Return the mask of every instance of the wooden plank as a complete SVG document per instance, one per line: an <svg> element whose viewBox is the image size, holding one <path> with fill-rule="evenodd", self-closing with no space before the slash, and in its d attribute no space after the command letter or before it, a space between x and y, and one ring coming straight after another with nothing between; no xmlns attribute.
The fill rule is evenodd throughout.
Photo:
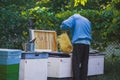
<svg viewBox="0 0 120 80"><path fill-rule="evenodd" d="M36 49L40 50L38 49L48 50L57 51L58 50L57 47L57 41L56 43L57 37L56 39L57 35L55 31L45 30L31 30L31 36L30 34L31 38L32 39L36 38L35 45L35 49Z"/></svg>

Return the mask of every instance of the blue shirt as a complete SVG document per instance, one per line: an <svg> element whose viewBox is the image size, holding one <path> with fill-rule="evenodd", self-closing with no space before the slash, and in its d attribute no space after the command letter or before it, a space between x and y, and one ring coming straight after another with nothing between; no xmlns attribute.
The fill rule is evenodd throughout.
<svg viewBox="0 0 120 80"><path fill-rule="evenodd" d="M86 44L90 45L90 41L92 40L91 35L91 22L86 18L78 14L75 14L73 15L67 19L63 21L61 25L61 29L64 30L70 29L70 30L72 34L72 43L74 44L79 43Z"/></svg>

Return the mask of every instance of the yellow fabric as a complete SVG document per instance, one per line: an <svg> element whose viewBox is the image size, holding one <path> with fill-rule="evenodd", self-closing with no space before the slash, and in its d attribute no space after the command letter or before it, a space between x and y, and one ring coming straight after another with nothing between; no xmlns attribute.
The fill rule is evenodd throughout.
<svg viewBox="0 0 120 80"><path fill-rule="evenodd" d="M62 33L61 35L59 35L57 40L58 42L59 47L61 51L68 54L72 52L73 48L73 47L69 38L66 32Z"/></svg>

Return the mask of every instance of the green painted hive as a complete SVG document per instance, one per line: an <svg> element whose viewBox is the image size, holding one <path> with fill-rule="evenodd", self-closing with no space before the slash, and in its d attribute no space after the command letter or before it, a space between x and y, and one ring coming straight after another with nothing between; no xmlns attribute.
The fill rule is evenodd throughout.
<svg viewBox="0 0 120 80"><path fill-rule="evenodd" d="M19 74L19 67L21 52L21 50L11 49L0 49L0 80L18 80Z"/></svg>

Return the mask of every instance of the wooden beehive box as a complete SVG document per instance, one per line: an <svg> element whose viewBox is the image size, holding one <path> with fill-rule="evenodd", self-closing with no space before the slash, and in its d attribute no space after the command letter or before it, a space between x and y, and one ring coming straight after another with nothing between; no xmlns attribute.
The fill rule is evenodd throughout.
<svg viewBox="0 0 120 80"><path fill-rule="evenodd" d="M32 30L31 28L30 33L30 38L32 39L36 38L35 43L35 51L41 50L41 51L45 50L46 51L57 51L57 43L56 38L57 40L57 35L55 31L47 30Z"/></svg>

